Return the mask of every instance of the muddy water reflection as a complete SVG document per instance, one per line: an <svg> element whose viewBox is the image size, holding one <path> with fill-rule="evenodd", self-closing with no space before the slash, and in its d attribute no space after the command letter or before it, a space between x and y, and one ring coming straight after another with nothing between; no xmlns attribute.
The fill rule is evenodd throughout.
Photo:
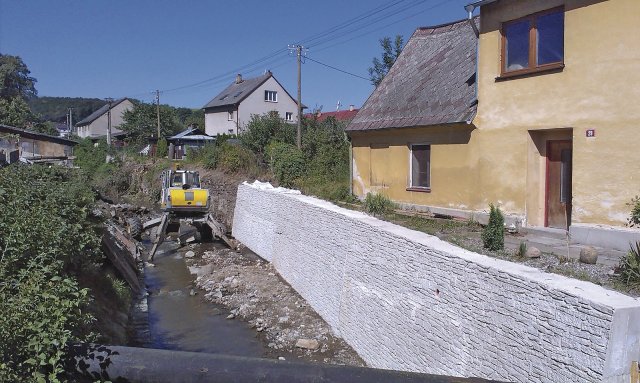
<svg viewBox="0 0 640 383"><path fill-rule="evenodd" d="M245 322L225 319L229 312L224 308L205 301L201 294L191 295L195 277L190 274L183 257L174 242L165 242L159 249L154 261L155 267L147 267L145 273L145 283L151 294L148 299L150 342L149 347L176 350L227 354L252 357L264 357L266 348Z"/></svg>

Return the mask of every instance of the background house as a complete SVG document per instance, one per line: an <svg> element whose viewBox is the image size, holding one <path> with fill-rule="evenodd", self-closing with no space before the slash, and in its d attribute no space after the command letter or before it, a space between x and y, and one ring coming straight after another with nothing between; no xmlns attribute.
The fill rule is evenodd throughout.
<svg viewBox="0 0 640 383"><path fill-rule="evenodd" d="M91 114L84 119L75 124L76 134L83 139L87 137L92 138L104 137L107 135L109 119L109 105L108 103ZM123 115L125 111L133 109L134 106L132 102L126 98L122 98L114 101L111 104L111 131L114 136L123 132L117 128L117 127L123 123Z"/></svg>
<svg viewBox="0 0 640 383"><path fill-rule="evenodd" d="M58 164L70 166L72 163L73 148L77 142L63 138L21 129L5 125L0 125L0 165L9 164L22 160L29 163L42 162Z"/></svg>
<svg viewBox="0 0 640 383"><path fill-rule="evenodd" d="M315 113L308 113L303 116L309 119L313 119L319 122L324 121L330 117L333 117L336 121L341 122L349 123L355 117L359 110L352 105L350 105L348 110L341 110L329 112L323 112L319 111Z"/></svg>
<svg viewBox="0 0 640 383"><path fill-rule="evenodd" d="M169 149L169 158L176 159L184 159L186 156L189 149L197 149L202 147L208 143L213 143L216 139L205 134L198 128L191 127L173 136L168 138L167 141L170 146Z"/></svg>
<svg viewBox="0 0 640 383"><path fill-rule="evenodd" d="M285 120L292 123L296 123L298 118L297 103L275 78L271 72L267 71L264 75L249 79L243 79L239 73L235 81L203 107L205 114L205 131L207 135L214 136L218 134L238 134L251 117L251 115L262 115L275 110Z"/></svg>

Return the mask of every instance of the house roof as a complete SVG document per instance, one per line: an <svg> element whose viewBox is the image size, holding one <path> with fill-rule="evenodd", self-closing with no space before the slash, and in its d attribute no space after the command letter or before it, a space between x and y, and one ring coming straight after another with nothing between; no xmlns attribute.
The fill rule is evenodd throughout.
<svg viewBox="0 0 640 383"><path fill-rule="evenodd" d="M215 107L231 105L237 105L252 93L272 76L272 74L269 70L266 74L254 78L244 79L239 83L233 82L204 106L204 109Z"/></svg>
<svg viewBox="0 0 640 383"><path fill-rule="evenodd" d="M370 96L346 130L357 131L447 124L471 121L475 114L477 101L475 76L477 55L477 39L467 19L442 25L417 29L409 40L394 64L382 81Z"/></svg>
<svg viewBox="0 0 640 383"><path fill-rule="evenodd" d="M107 102L105 105L98 109L82 120L75 124L76 127L79 127L88 125L107 112L109 108L109 104ZM111 108L112 109L119 104L127 99L127 97L112 101Z"/></svg>
<svg viewBox="0 0 640 383"><path fill-rule="evenodd" d="M203 109L226 106L237 106L246 98L270 78L272 78L277 82L287 95L290 98L295 101L287 91L277 80L273 75L271 71L267 71L265 74L254 78L244 79L238 84L235 80L231 84L216 96L203 107ZM306 108L303 104L302 108Z"/></svg>
<svg viewBox="0 0 640 383"><path fill-rule="evenodd" d="M204 132L197 128L189 128L173 136L168 138L168 140L214 140L215 138L202 133Z"/></svg>
<svg viewBox="0 0 640 383"><path fill-rule="evenodd" d="M321 122L325 120L330 117L334 117L338 121L347 121L351 120L355 117L359 110L360 109L352 109L354 110L349 110L330 112L325 112L311 113L305 114L305 117L312 119L316 119L317 121Z"/></svg>
<svg viewBox="0 0 640 383"><path fill-rule="evenodd" d="M22 137L44 141L53 142L61 144L70 146L74 146L78 144L78 142L60 137L32 131L27 130L5 125L0 124L0 133L16 134Z"/></svg>

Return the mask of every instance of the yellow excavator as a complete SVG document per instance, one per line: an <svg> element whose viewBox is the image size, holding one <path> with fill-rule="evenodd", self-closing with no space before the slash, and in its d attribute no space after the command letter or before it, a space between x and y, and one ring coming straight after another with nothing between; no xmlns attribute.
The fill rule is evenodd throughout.
<svg viewBox="0 0 640 383"><path fill-rule="evenodd" d="M210 200L209 191L201 187L199 174L197 171L179 170L167 170L162 173L162 188L160 205L163 211L177 216L197 218L208 213Z"/></svg>

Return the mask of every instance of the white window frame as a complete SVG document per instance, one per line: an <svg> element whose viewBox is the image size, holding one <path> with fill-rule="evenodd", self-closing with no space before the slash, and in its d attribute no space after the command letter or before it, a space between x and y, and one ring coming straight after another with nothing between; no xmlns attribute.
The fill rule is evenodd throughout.
<svg viewBox="0 0 640 383"><path fill-rule="evenodd" d="M228 121L233 121L234 119L234 111L228 111Z"/></svg>
<svg viewBox="0 0 640 383"><path fill-rule="evenodd" d="M431 191L432 188L431 156L432 143L428 142L421 142L419 143L410 143L409 146L409 182L408 189L418 190ZM419 186L414 186L413 173L413 146L429 146L429 165L428 163L429 169L429 187Z"/></svg>
<svg viewBox="0 0 640 383"><path fill-rule="evenodd" d="M291 112L285 112L285 120L288 121L293 121L293 113Z"/></svg>
<svg viewBox="0 0 640 383"><path fill-rule="evenodd" d="M264 101L267 102L278 102L277 99L277 91L269 90L265 90L264 97Z"/></svg>

